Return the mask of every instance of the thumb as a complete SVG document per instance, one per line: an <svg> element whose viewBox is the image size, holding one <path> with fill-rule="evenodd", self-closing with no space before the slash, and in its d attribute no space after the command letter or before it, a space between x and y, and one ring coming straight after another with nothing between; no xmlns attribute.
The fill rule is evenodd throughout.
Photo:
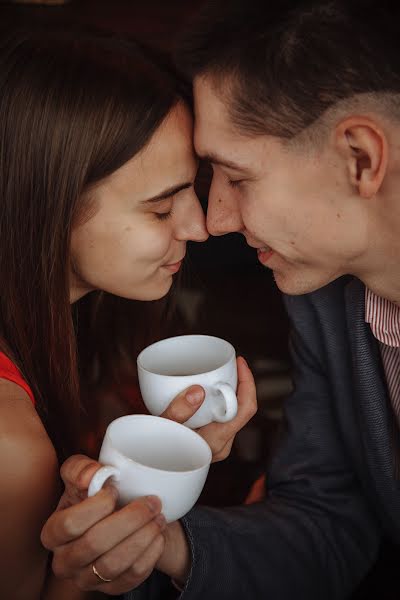
<svg viewBox="0 0 400 600"><path fill-rule="evenodd" d="M184 423L186 421L198 410L205 398L205 393L203 388L198 385L193 385L185 390L175 397L161 416L180 423Z"/></svg>
<svg viewBox="0 0 400 600"><path fill-rule="evenodd" d="M66 488L72 488L79 492L83 492L86 491L94 474L101 466L98 462L84 455L73 455L66 460L63 464L60 471L61 476Z"/></svg>

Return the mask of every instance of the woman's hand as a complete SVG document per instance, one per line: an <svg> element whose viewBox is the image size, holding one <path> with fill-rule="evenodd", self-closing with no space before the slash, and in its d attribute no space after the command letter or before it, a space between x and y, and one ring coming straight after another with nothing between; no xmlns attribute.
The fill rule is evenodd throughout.
<svg viewBox="0 0 400 600"><path fill-rule="evenodd" d="M115 488L107 484L93 497L87 498L88 486L94 474L100 467L100 463L81 455L69 457L62 467L61 475L65 485L65 490L54 513L50 517L43 528L41 537L43 545L53 553L53 569L57 577L72 580L81 590L97 590L110 595L118 595L135 588L149 576L156 565L170 575L183 580L189 564L189 552L185 535L171 535L174 559L171 561L171 552L165 548L165 519L160 513L161 505L158 498L151 496L137 500L116 511L117 494ZM244 359L240 357L237 362L238 370L238 413L234 419L226 423L212 423L197 430L211 447L214 461L222 460L229 455L236 433L246 424L255 413L257 408L255 386L253 376ZM199 386L193 386L176 397L162 416L183 423L196 412L204 399L204 390ZM111 582L104 582L93 572L93 564L99 574ZM177 529L178 524L171 524Z"/></svg>
<svg viewBox="0 0 400 600"><path fill-rule="evenodd" d="M76 586L84 591L97 590L114 596L135 588L149 576L163 551L165 543L163 533L165 526L165 518L160 514L161 504L157 497L150 496L139 499L116 511L117 491L110 485L106 485L93 497L87 498L87 490L94 473L100 468L100 464L82 455L77 455L69 458L61 467L61 475L65 485L65 490L55 511L50 517L43 528L41 538L43 545L53 552L53 571L57 577L73 580ZM104 582L94 573L93 564L99 574L111 582Z"/></svg>
<svg viewBox="0 0 400 600"><path fill-rule="evenodd" d="M196 431L206 440L212 450L213 462L222 460L229 456L235 436L254 415L257 410L256 388L253 376L244 358L240 357L237 359L238 381L237 397L238 401L238 411L236 417L229 422L221 423L214 422L200 428ZM199 386L191 386L174 399L161 416L182 423L189 419L200 407L204 399L204 390Z"/></svg>

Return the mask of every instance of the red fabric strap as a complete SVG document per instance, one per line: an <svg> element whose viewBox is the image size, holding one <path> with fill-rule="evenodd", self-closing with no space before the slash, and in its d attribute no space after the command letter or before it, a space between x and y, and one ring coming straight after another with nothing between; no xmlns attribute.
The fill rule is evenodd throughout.
<svg viewBox="0 0 400 600"><path fill-rule="evenodd" d="M23 378L19 370L14 364L4 353L0 352L0 378L8 380L18 385L25 390L34 405L35 405L35 400L32 391L26 382Z"/></svg>

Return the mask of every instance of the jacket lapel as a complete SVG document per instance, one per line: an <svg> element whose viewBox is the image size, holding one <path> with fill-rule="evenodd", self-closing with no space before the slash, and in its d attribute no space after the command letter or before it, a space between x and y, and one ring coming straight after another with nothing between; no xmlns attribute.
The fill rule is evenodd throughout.
<svg viewBox="0 0 400 600"><path fill-rule="evenodd" d="M376 500L383 504L384 511L391 521L390 516L400 516L400 495L399 486L393 475L393 458L390 415L388 408L390 401L388 395L378 344L365 320L365 287L359 280L355 279L348 284L345 292L347 320L350 339L353 368L353 382L354 396L359 419L359 423L368 469L372 477L372 483L376 493ZM400 519L393 519L397 526L400 536Z"/></svg>

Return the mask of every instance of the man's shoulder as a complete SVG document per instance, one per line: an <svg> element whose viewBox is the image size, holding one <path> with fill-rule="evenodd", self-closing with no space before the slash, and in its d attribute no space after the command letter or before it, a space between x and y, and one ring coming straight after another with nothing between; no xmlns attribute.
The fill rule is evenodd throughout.
<svg viewBox="0 0 400 600"><path fill-rule="evenodd" d="M289 318L292 324L296 329L303 330L305 328L309 330L326 330L332 332L336 330L347 330L347 306L346 301L347 293L355 287L362 287L358 291L359 298L363 298L363 284L357 279L351 276L343 276L323 287L311 293L299 296L294 296L284 295L284 301Z"/></svg>

